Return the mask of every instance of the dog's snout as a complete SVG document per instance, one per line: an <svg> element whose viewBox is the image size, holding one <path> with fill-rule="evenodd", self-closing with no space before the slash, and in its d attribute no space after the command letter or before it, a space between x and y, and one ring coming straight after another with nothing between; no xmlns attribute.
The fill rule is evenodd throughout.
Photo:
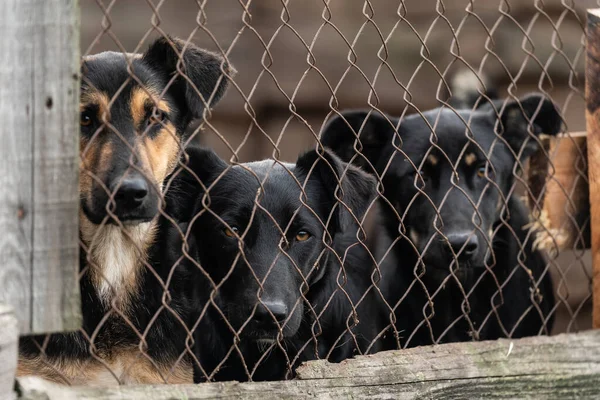
<svg viewBox="0 0 600 400"><path fill-rule="evenodd" d="M144 178L140 177L128 177L121 182L114 196L115 202L119 205L131 209L139 207L147 196L149 191L148 184Z"/></svg>
<svg viewBox="0 0 600 400"><path fill-rule="evenodd" d="M448 241L450 246L454 252L460 259L467 260L473 257L477 251L479 245L477 236L474 232L467 231L463 232L452 233L447 235Z"/></svg>
<svg viewBox="0 0 600 400"><path fill-rule="evenodd" d="M254 316L254 320L258 323L262 325L275 325L275 322L282 323L288 316L288 308L283 302L279 301L264 301L259 303Z"/></svg>

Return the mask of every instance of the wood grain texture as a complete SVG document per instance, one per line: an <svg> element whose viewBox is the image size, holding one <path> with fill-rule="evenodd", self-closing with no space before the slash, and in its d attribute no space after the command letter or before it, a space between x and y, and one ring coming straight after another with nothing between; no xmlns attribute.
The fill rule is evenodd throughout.
<svg viewBox="0 0 600 400"><path fill-rule="evenodd" d="M5 0L0 2L0 41L4 56L0 70L0 118L4 127L0 132L0 184L3 189L0 193L0 300L14 306L21 334L50 332L76 329L80 325L79 287L77 282L78 260L78 147L79 45L78 4L76 0Z"/></svg>
<svg viewBox="0 0 600 400"><path fill-rule="evenodd" d="M588 171L590 195L591 229L591 240L593 271L593 327L600 328L600 9L588 10L587 20L586 63L585 86L586 108L587 149L588 157Z"/></svg>
<svg viewBox="0 0 600 400"><path fill-rule="evenodd" d="M9 400L15 398L13 391L14 382L17 365L18 341L18 337L17 320L11 307L4 304L0 304L0 398Z"/></svg>
<svg viewBox="0 0 600 400"><path fill-rule="evenodd" d="M372 356L362 356L336 364L320 361L308 362L299 368L297 380L278 382L248 383L229 382L194 385L129 386L111 388L62 388L35 378L18 379L23 399L31 400L29 393L46 393L45 399L144 400L173 399L269 399L342 398L445 398L565 398L597 396L600 392L600 331L589 331L584 333L522 339L429 346L398 351L383 352Z"/></svg>

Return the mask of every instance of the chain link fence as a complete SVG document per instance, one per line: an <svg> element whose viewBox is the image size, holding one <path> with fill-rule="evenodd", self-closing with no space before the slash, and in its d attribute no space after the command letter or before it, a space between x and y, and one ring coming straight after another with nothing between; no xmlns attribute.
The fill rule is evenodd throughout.
<svg viewBox="0 0 600 400"><path fill-rule="evenodd" d="M355 355L431 344L576 332L591 326L591 263L589 255L589 214L583 110L584 10L594 3L559 1L315 1L86 1L81 1L82 62L80 210L81 286L84 322L79 332L27 337L21 341L20 374L33 373L66 384L145 383L179 383L221 380L272 380L293 378L296 367L305 360L322 359L338 362Z"/></svg>

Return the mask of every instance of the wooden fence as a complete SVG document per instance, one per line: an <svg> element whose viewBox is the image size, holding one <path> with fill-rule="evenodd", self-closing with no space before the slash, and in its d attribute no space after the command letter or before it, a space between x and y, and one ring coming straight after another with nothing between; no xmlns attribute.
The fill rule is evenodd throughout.
<svg viewBox="0 0 600 400"><path fill-rule="evenodd" d="M173 385L122 387L106 389L90 388L61 388L35 378L20 379L18 388L22 399L35 400L42 398L46 400L89 400L243 399L252 400L326 398L416 399L431 398L449 399L482 398L590 398L598 395L600 380L600 331L589 331L585 333L559 335L552 337L535 337L512 341L504 339L496 341L448 344L384 352L371 356L362 356L337 364L318 361L309 362L299 368L297 380L259 383L244 383L230 382L193 385Z"/></svg>
<svg viewBox="0 0 600 400"><path fill-rule="evenodd" d="M336 365L321 361L308 362L299 369L297 380L265 383L214 383L190 386L171 385L104 389L59 387L32 377L15 380L18 335L74 330L80 325L78 233L78 138L79 50L78 2L74 0L2 0L0 4L0 39L4 55L0 72L0 117L4 123L0 135L0 178L3 189L0 193L0 242L0 376L0 397L28 399L111 399L239 398L375 397L379 398L466 397L562 397L598 395L600 388L600 331L489 342L451 344L380 353L373 356L362 356ZM587 139L589 188L582 182L573 180L573 146L559 138L550 140L547 147L561 153L554 158L562 161L552 166L555 178L568 192L548 189L543 203L548 215L546 228L565 231L564 247L591 245L595 277L600 273L600 57L600 10L589 10L588 29L586 89L587 101ZM565 213L568 208L571 215L586 211L591 206L591 241L576 236ZM594 327L600 327L600 296L594 296ZM530 178L539 173L547 174L549 165L538 166L530 171ZM571 135L581 147L586 142L586 134ZM600 294L600 279L594 279L594 293ZM567 192L579 195L565 200Z"/></svg>
<svg viewBox="0 0 600 400"><path fill-rule="evenodd" d="M76 329L80 323L78 272L78 174L79 158L78 143L79 119L78 115L79 89L78 9L76 1L9 0L0 2L0 39L4 55L0 72L0 116L3 126L0 132L0 181L3 188L0 192L0 266L0 301L18 309L19 329L22 334L52 332Z"/></svg>

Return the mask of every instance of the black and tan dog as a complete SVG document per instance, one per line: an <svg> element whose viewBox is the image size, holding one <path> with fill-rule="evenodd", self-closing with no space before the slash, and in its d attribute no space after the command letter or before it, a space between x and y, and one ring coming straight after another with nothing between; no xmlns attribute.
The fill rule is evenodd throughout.
<svg viewBox="0 0 600 400"><path fill-rule="evenodd" d="M221 57L177 39L163 38L157 40L142 54L102 53L84 58L82 65L80 157L80 231L81 249L80 284L84 327L79 332L27 338L20 345L19 375L34 374L54 381L73 384L192 382L192 367L185 353L187 299L184 294L185 275L176 271L171 275L171 266L152 265L153 253L159 252L157 221L167 178L177 166L186 129L191 121L202 117L207 105L214 105L223 95L227 85L227 78L233 71Z"/></svg>
<svg viewBox="0 0 600 400"><path fill-rule="evenodd" d="M444 107L399 119L374 112L352 111L332 119L322 132L322 143L331 148L346 161L350 160L381 177L385 199L381 201L384 229L391 238L383 247L394 247L388 257L397 257L398 274L381 279L389 284L390 302L397 305L398 330L403 332L403 346L504 337L519 337L549 332L552 326L553 288L543 253L534 250L526 227L529 222L529 212L515 194L515 172L538 147L538 134L543 133L553 135L561 129L561 118L553 103L538 93L519 99L487 101L475 110L473 104L463 104L457 111ZM478 99L477 91L467 98Z"/></svg>

